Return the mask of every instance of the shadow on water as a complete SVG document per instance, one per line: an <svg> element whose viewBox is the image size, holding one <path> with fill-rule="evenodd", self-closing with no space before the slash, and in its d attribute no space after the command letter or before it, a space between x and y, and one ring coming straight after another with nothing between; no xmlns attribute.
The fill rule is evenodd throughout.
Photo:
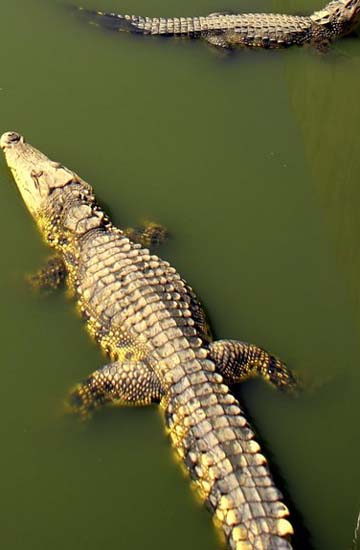
<svg viewBox="0 0 360 550"><path fill-rule="evenodd" d="M289 509L290 513L290 521L294 529L294 534L291 539L294 550L316 550L312 544L310 531L306 527L304 518L294 503L294 500L287 488L286 481L281 473L279 468L267 442L261 436L256 429L256 424L249 410L244 403L244 395L246 391L246 385L258 382L248 381L243 384L239 384L232 388L234 394L239 400L247 418L255 432L256 441L260 444L263 454L267 458L270 470L276 486L280 490L283 495L283 501Z"/></svg>

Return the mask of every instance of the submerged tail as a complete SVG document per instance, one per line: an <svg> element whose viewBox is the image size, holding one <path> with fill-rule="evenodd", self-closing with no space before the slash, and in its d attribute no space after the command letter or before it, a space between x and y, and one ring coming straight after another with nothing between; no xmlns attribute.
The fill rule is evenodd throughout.
<svg viewBox="0 0 360 550"><path fill-rule="evenodd" d="M116 31L133 32L138 32L142 33L144 31L138 27L137 23L140 18L139 17L124 15L113 13L109 13L100 11L92 10L85 8L79 7L78 11L88 19L90 23L100 26L108 30Z"/></svg>

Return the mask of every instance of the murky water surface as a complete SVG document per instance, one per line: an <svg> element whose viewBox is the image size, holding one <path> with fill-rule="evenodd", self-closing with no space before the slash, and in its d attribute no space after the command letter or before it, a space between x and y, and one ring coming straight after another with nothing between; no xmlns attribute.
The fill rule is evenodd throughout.
<svg viewBox="0 0 360 550"><path fill-rule="evenodd" d="M276 393L260 382L247 383L238 389L290 504L298 533L294 543L298 550L349 550L360 505L359 389L360 385L360 295L359 138L360 36L341 41L324 57L308 49L242 52L226 58L200 42L148 39L104 32L79 20L68 8L68 0L17 0L1 5L0 132L16 128L43 151L77 171L91 183L117 223L132 224L147 218L167 225L174 238L160 250L196 288L208 309L217 336L239 338L263 345L283 357L305 380L306 390L297 401ZM50 296L35 296L24 283L24 274L36 269L48 254L27 214L2 158L0 164L0 192L2 381L0 386L1 482L0 505L1 545L8 550L41 549L93 550L107 547L137 550L215 550L220 547L208 514L195 498L174 459L157 408L105 410L85 425L63 413L63 400L69 387L105 361L85 332L72 301L61 292ZM83 0L84 6L152 15L192 15L224 10L309 12L320 6L307 0L265 2L204 0L175 2L135 0Z"/></svg>

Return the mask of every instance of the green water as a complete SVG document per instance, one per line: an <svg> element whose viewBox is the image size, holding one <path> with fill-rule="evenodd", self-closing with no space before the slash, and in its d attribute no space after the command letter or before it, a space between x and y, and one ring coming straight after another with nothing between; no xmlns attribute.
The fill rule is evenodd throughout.
<svg viewBox="0 0 360 550"><path fill-rule="evenodd" d="M254 381L238 389L293 511L298 534L293 543L298 550L349 550L360 506L359 390L360 386L360 219L359 214L360 36L339 42L326 57L305 48L276 52L242 52L228 59L199 42L150 39L107 33L85 24L66 9L68 1L15 0L1 3L0 131L19 130L38 148L77 171L91 183L117 223L133 224L145 217L167 225L174 238L160 250L197 289L208 310L217 336L239 338L263 345L280 355L304 378L307 390L295 401ZM61 292L47 297L31 294L22 277L39 266L47 255L4 164L0 162L0 187L2 383L0 405L1 467L0 516L1 546L7 550L93 550L106 547L136 550L218 550L219 545L208 513L197 502L174 459L157 408L105 410L85 425L63 412L63 400L69 387L105 361L85 332L71 300ZM239 1L206 0L174 2L136 0L82 0L84 6L152 15L197 15L227 9L239 11ZM307 12L321 6L306 0L265 2L245 0L241 10Z"/></svg>

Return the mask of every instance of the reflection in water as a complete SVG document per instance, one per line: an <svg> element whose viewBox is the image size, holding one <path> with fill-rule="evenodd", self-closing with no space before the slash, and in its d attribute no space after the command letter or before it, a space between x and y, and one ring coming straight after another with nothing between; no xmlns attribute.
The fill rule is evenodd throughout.
<svg viewBox="0 0 360 550"><path fill-rule="evenodd" d="M342 42L342 51L331 51L326 58L322 56L313 56L305 66L299 67L298 63L288 63L287 68L291 101L302 132L305 152L313 177L315 187L326 221L326 227L331 233L332 241L340 267L347 278L352 299L355 305L360 330L360 218L359 213L360 191L360 159L359 142L356 138L360 130L359 81L360 57L355 55L359 49L354 41L350 40ZM354 57L350 57L351 49L354 50Z"/></svg>

